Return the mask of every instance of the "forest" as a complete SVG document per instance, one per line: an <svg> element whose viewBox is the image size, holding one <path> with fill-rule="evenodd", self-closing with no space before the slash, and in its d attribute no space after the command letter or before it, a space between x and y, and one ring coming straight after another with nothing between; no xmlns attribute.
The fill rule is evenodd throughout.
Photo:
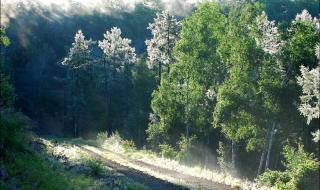
<svg viewBox="0 0 320 190"><path fill-rule="evenodd" d="M163 0L129 0L115 1L111 0L91 1L79 0L71 1L5 0L1 2L0 63L0 190L102 189L111 190L177 189L262 190L320 190L320 146L320 2L316 0L215 0L211 1Z"/></svg>

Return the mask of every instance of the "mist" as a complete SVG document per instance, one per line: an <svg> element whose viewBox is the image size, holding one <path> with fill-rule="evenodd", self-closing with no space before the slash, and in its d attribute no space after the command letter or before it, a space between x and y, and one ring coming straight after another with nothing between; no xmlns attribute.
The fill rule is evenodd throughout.
<svg viewBox="0 0 320 190"><path fill-rule="evenodd" d="M52 13L51 17L48 17L49 20L58 19L62 19L61 15L68 16L83 15L87 14L98 13L108 15L112 15L116 16L117 12L131 12L135 10L138 5L142 5L151 9L158 9L156 10L164 9L169 11L173 14L177 16L186 16L190 14L195 7L201 0L163 0L159 1L155 0L94 0L90 1L84 0L32 0L5 0L1 2L2 11L1 14L1 25L7 25L10 18L15 17L22 8L26 10L30 10L42 12L50 12Z"/></svg>

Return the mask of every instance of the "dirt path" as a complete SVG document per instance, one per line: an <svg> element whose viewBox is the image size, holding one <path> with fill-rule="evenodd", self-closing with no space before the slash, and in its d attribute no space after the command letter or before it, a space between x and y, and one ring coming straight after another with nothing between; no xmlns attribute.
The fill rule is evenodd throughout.
<svg viewBox="0 0 320 190"><path fill-rule="evenodd" d="M191 187L199 189L216 190L234 190L234 189L225 185L221 184L215 183L209 180L188 175L180 173L176 171L156 166L124 156L125 155L120 154L104 149L95 147L85 146L79 146L80 149L94 156L100 160L104 164L112 168L118 172L123 174L128 177L136 181L144 184L152 189L159 190L170 190L191 189L180 185L175 184L167 181L166 178L175 179L173 180L182 183L186 183ZM123 164L116 160L112 160L105 156L107 154L113 158L116 158L127 161L127 164ZM151 172L142 171L138 168L144 168ZM150 173L154 173L158 174L156 178ZM162 175L161 179L158 177Z"/></svg>

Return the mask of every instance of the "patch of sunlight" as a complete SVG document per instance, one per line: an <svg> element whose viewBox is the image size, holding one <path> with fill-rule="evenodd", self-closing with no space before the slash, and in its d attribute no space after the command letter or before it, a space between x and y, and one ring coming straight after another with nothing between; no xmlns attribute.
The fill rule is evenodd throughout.
<svg viewBox="0 0 320 190"><path fill-rule="evenodd" d="M156 154L150 151L146 150L141 150L125 151L121 142L123 140L117 135L113 135L106 139L102 145L102 148L106 149L113 152L123 155L135 160L157 167L171 170L187 175L204 179L209 180L213 182L223 184L234 187L239 187L244 190L268 190L271 188L264 187L260 187L255 183L245 179L241 179L233 176L229 174L225 174L219 171L211 170L203 168L199 166L190 167L182 164L175 160L170 159L162 157L160 157ZM160 178L168 180L172 182L177 183L188 185L187 183L177 179L161 174L160 172L154 171L135 163L134 161L128 163L128 159L124 159L120 156L111 153L106 151L102 151L94 147L85 147L91 150L97 151L97 153L103 155L108 159L113 160L121 164L126 164L126 166L134 168L143 171Z"/></svg>

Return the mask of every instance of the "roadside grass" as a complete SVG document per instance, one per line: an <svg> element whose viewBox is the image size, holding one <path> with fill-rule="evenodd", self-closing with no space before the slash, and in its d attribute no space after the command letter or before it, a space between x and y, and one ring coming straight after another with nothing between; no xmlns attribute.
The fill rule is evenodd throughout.
<svg viewBox="0 0 320 190"><path fill-rule="evenodd" d="M111 186L110 190L111 189L137 190L147 190L148 188L142 184L136 182L130 179L123 176L112 169L108 167L103 165L100 160L94 157L83 151L78 147L73 145L75 144L79 145L90 144L90 146L95 145L95 143L91 141L87 141L80 138L68 140L70 139L56 138L52 138L49 140L41 138L41 142L45 144L47 148L48 154L51 154L55 157L61 158L57 161L64 164L66 168L71 168L70 171L74 171L71 173L83 173L87 177L94 179L95 185L100 187L96 189L102 189Z"/></svg>
<svg viewBox="0 0 320 190"><path fill-rule="evenodd" d="M254 182L248 180L235 177L229 174L226 174L217 170L212 170L201 167L203 166L196 165L192 167L183 164L176 160L171 159L161 156L158 154L149 150L143 149L137 149L134 145L130 140L123 140L118 133L114 133L108 136L107 132L99 135L95 142L93 140L75 139L63 139L63 141L70 144L75 143L79 145L88 145L96 147L100 147L126 156L133 159L155 166L176 171L180 173L209 180L218 183L228 185L236 189L239 188L245 190L266 190L271 189L266 187L261 187ZM118 162L123 162L123 164L128 165L127 161L119 158L115 159L112 156L107 159L113 159ZM188 182L174 181L175 179L168 178L169 180L178 184L183 184L189 186ZM162 178L166 178L165 176L161 176Z"/></svg>
<svg viewBox="0 0 320 190"><path fill-rule="evenodd" d="M237 189L237 188L245 190L267 190L272 189L267 187L262 187L257 184L256 183L246 179L242 179L216 170L212 170L201 167L203 166L196 165L192 167L184 165L177 160L170 159L162 156L156 153L146 149L137 149L134 145L130 140L123 140L117 132L110 135L109 137L107 133L100 134L96 140L87 140L80 138L72 139L62 138L53 140L66 144L71 145L75 144L84 146L87 145L95 147L100 147L113 152L121 154L133 159L158 167L173 170L186 175L197 177L213 181L213 182L227 185ZM158 177L168 180L177 184L189 186L188 182L182 182L173 178L167 177L157 173L151 172L153 176L154 175L158 175ZM107 158L121 163L125 165L130 165L127 160L122 159L117 157L107 156ZM148 169L139 168L145 171ZM105 156L108 154L104 154Z"/></svg>
<svg viewBox="0 0 320 190"><path fill-rule="evenodd" d="M5 153L5 158L0 164L3 169L6 173L6 180L0 180L0 186L4 189L12 189L14 186L23 190L31 190L35 189L44 190L68 189L73 190L85 190L89 188L94 186L94 181L92 178L81 175L76 175L73 173L66 171L62 169L57 165L49 162L39 153L20 152L9 152L9 151Z"/></svg>

